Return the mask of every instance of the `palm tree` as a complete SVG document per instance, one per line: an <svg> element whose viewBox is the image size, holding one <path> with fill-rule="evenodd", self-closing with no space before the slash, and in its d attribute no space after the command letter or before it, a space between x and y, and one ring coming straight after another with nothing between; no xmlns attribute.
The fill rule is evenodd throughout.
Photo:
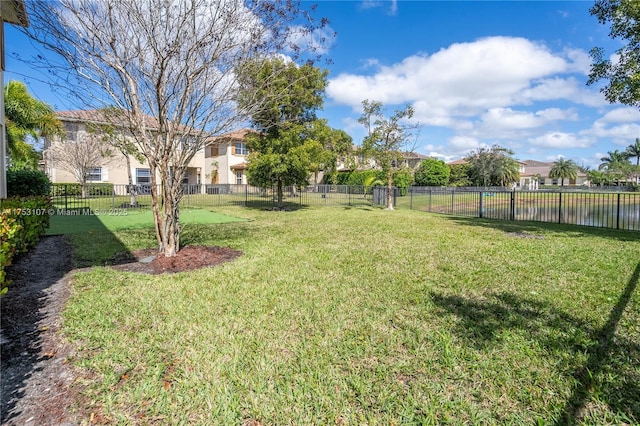
<svg viewBox="0 0 640 426"><path fill-rule="evenodd" d="M36 168L40 156L28 141L29 137L35 140L42 136L63 133L62 123L56 118L52 108L47 104L32 97L29 93L25 84L18 81L9 81L5 87L5 115L7 138L7 144L11 168Z"/></svg>
<svg viewBox="0 0 640 426"><path fill-rule="evenodd" d="M577 179L578 167L573 160L567 160L563 158L559 158L558 160L554 162L549 172L549 178L555 178L560 179L561 186L564 186L564 179Z"/></svg>
<svg viewBox="0 0 640 426"><path fill-rule="evenodd" d="M630 145L626 148L625 152L628 158L636 158L635 172L636 176L636 183L640 185L640 138L636 138L635 143Z"/></svg>
<svg viewBox="0 0 640 426"><path fill-rule="evenodd" d="M612 151L608 151L607 156L601 158L601 163L598 170L610 170L616 166L616 165L628 162L628 158L627 154L616 149L616 150Z"/></svg>
<svg viewBox="0 0 640 426"><path fill-rule="evenodd" d="M630 145L626 148L625 153L628 158L636 158L636 166L640 165L640 138L636 138L635 143Z"/></svg>

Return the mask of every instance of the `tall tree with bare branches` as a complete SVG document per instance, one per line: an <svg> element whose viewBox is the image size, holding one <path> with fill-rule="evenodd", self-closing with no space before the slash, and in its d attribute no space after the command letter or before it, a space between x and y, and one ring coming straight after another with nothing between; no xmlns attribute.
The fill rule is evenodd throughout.
<svg viewBox="0 0 640 426"><path fill-rule="evenodd" d="M122 111L135 147L146 160L151 171L152 203L159 252L167 256L174 256L180 248L179 208L182 197L182 183L189 162L204 145L209 136L231 130L238 126L265 104L260 97L244 98L241 109L237 103L238 87L238 71L246 61L285 53L297 60L303 52L305 42L312 49L319 36L331 35L325 30L326 20L315 21L298 1L219 0L63 0L53 3L48 0L32 0L29 4L31 26L24 31L62 58L61 76L70 75L68 83L80 96L91 99L93 108L111 105Z"/></svg>

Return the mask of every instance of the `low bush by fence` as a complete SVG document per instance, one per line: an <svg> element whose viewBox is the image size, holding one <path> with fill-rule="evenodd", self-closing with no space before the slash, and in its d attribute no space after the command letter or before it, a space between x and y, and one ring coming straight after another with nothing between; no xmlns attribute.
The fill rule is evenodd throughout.
<svg viewBox="0 0 640 426"><path fill-rule="evenodd" d="M394 205L398 208L406 208L430 212L491 219L518 221L532 221L569 224L627 230L640 230L640 193L630 193L618 192L614 193L575 191L568 192L554 191L518 191L501 189L457 188L411 187L407 196L401 197L398 193L394 194ZM386 188L376 188L375 199L379 205L383 205L386 198Z"/></svg>
<svg viewBox="0 0 640 426"><path fill-rule="evenodd" d="M0 201L0 295L6 293L9 283L6 279L5 268L10 264L16 255L25 252L36 244L38 240L46 231L49 226L49 215L51 211L50 199L43 197L34 197L32 198L11 198Z"/></svg>

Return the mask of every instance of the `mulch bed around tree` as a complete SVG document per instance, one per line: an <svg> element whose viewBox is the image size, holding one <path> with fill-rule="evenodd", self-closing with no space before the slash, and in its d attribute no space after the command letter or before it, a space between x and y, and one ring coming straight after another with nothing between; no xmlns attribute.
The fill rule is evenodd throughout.
<svg viewBox="0 0 640 426"><path fill-rule="evenodd" d="M89 377L80 377L81 372L68 363L74 354L74 349L59 332L62 324L61 314L71 291L71 281L75 272L72 268L72 248L65 236L51 236L42 238L35 248L8 268L7 275L12 281L8 292L1 300L0 344L2 358L0 379L1 402L0 411L2 425L74 425L90 423L100 423L101 413L88 409L88 401L83 400L80 383L93 380ZM154 274L180 272L218 265L241 256L242 252L230 248L197 246L186 246L174 257L155 256L157 249L148 249L117 256L113 259L113 267L119 270Z"/></svg>
<svg viewBox="0 0 640 426"><path fill-rule="evenodd" d="M234 259L244 254L240 251L225 247L209 246L185 246L174 257L166 257L162 255L157 255L157 249L147 249L139 250L127 255L116 258L112 267L117 270L152 274L173 273L193 270L205 267L214 266Z"/></svg>

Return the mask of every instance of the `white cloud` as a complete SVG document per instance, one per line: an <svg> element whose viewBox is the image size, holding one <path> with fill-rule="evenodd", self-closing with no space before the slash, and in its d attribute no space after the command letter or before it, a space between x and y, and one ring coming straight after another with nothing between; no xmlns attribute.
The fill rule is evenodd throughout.
<svg viewBox="0 0 640 426"><path fill-rule="evenodd" d="M450 138L449 141L449 145L456 151L462 151L466 152L482 146L482 144L476 138L467 136L462 136L458 135Z"/></svg>
<svg viewBox="0 0 640 426"><path fill-rule="evenodd" d="M586 148L592 146L593 142L585 137L577 137L574 134L562 132L549 132L543 135L529 139L529 143L536 146L555 149L576 148Z"/></svg>
<svg viewBox="0 0 640 426"><path fill-rule="evenodd" d="M640 133L640 111L634 108L628 107L620 107L611 110L595 121L590 128L582 131L581 134L587 137L593 138L610 139L614 144L626 147L636 139Z"/></svg>
<svg viewBox="0 0 640 426"><path fill-rule="evenodd" d="M517 105L528 105L535 101L563 99L591 105L605 105L604 99L596 92L590 92L574 77L559 77L563 73L567 74L579 70L584 70L586 53L575 49L560 53L553 53L546 46L523 38L505 37L490 37L471 42L453 44L430 55L413 55L396 64L378 67L371 75L343 73L330 80L327 90L328 96L338 103L357 107L364 98L373 98L385 104L412 103L416 110L415 118L422 123L449 126L455 123L454 117L467 117L477 115L494 108L505 108Z"/></svg>
<svg viewBox="0 0 640 426"><path fill-rule="evenodd" d="M374 0L363 0L360 4L360 8L365 10L374 8L390 6L387 13L390 15L396 15L398 8L397 0L384 1Z"/></svg>
<svg viewBox="0 0 640 426"><path fill-rule="evenodd" d="M605 123L628 122L634 123L640 122L640 110L632 107L620 107L612 110L608 112L596 122L598 123Z"/></svg>

